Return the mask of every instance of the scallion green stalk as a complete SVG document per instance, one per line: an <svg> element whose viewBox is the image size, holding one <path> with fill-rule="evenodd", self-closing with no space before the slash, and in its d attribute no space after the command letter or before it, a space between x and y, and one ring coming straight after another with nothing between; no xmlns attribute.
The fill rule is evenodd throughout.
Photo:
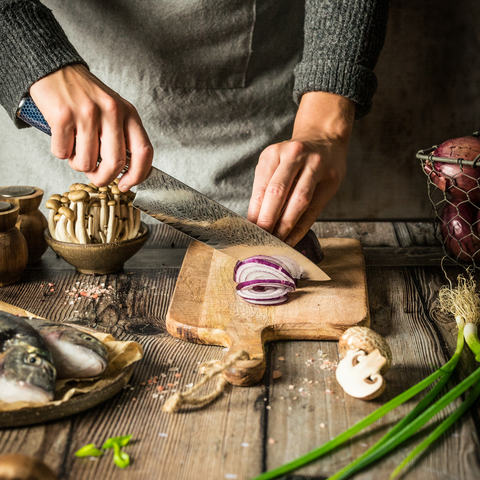
<svg viewBox="0 0 480 480"><path fill-rule="evenodd" d="M401 431L369 455L360 461L356 461L346 467L327 480L343 480L375 461L379 459L394 448L398 446L414 434L426 423L439 412L462 394L475 383L480 380L480 368L451 390L414 420Z"/></svg>
<svg viewBox="0 0 480 480"><path fill-rule="evenodd" d="M469 347L472 351L475 356L476 361L480 363L480 341L478 335L478 328L476 323L468 323L465 327L464 333L466 342Z"/></svg>
<svg viewBox="0 0 480 480"><path fill-rule="evenodd" d="M454 354L444 367L445 373L434 388L430 391L414 409L391 429L390 431L359 457L334 475L331 479L336 478L336 475L340 475L344 472L352 470L357 465L361 464L365 459L370 457L380 447L402 430L428 407L438 395L446 384L457 365L464 347L464 324L462 320L458 318L457 322L458 326L457 343L456 349Z"/></svg>
<svg viewBox="0 0 480 480"><path fill-rule="evenodd" d="M391 479L395 478L400 472L412 459L418 455L444 433L470 408L480 395L480 381L470 393L460 407L459 407L432 432L425 440L414 449L394 471L389 478Z"/></svg>
<svg viewBox="0 0 480 480"><path fill-rule="evenodd" d="M344 432L328 442L295 460L257 476L254 480L271 480L301 467L321 457L341 445L353 436L385 415L422 391L437 380L446 374L450 375L454 369L458 360L453 358L442 367L420 382L388 402L348 429Z"/></svg>

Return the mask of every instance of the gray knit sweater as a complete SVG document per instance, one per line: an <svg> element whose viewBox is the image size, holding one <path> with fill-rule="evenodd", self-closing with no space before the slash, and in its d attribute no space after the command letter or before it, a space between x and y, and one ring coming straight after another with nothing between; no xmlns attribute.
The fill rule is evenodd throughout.
<svg viewBox="0 0 480 480"><path fill-rule="evenodd" d="M384 41L388 11L388 0L305 0L305 36L302 60L295 69L294 99L298 102L302 94L309 91L324 91L339 94L352 100L357 104L356 118L364 116L370 109L377 82L373 69L378 59ZM68 64L79 63L87 65L70 42L50 10L36 0L0 0L0 102L14 120L20 99L27 94L30 86L37 80ZM16 121L18 127L26 126L21 122Z"/></svg>

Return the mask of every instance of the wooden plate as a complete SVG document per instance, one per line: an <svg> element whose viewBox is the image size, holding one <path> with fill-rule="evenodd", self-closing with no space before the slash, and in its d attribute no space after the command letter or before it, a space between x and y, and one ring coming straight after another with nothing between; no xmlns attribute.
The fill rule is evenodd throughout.
<svg viewBox="0 0 480 480"><path fill-rule="evenodd" d="M85 394L80 394L57 406L53 405L31 408L26 408L18 410L5 412L0 412L0 428L20 427L21 426L32 425L62 418L87 410L100 404L109 399L121 390L128 382L133 372L135 363L125 369L106 386L98 390L94 390Z"/></svg>
<svg viewBox="0 0 480 480"><path fill-rule="evenodd" d="M26 426L63 418L87 410L100 404L109 399L122 390L127 384L133 372L135 364L131 364L123 370L106 385L96 390L74 396L65 402L59 405L49 405L4 412L0 412L0 428L6 428ZM95 330L87 327L67 323L64 325L69 325L73 327L79 327L83 330L95 333Z"/></svg>

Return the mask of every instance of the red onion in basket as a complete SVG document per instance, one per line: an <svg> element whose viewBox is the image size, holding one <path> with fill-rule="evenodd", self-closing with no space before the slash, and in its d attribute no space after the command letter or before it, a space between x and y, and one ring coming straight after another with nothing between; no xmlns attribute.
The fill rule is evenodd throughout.
<svg viewBox="0 0 480 480"><path fill-rule="evenodd" d="M454 200L452 203L447 203L441 215L441 233L445 243L446 248L459 260L471 263L472 259L476 261L480 260L480 238L478 235L478 225L477 221L478 213L478 209L467 201Z"/></svg>
<svg viewBox="0 0 480 480"><path fill-rule="evenodd" d="M480 189L478 181L480 177L480 168L475 168L468 166L462 167L458 164L443 163L435 160L433 163L425 163L424 168L432 181L438 188L451 194L453 198L461 200L469 200L475 203L480 202ZM480 139L472 135L448 140L437 147L432 156L444 158L455 159L461 158L468 161L473 161L480 153Z"/></svg>
<svg viewBox="0 0 480 480"><path fill-rule="evenodd" d="M300 278L302 271L298 264L289 258L281 256L271 256L257 255L237 262L234 269L234 281L238 283L236 290L237 294L250 303L262 305L274 305L282 303L287 300L287 294L296 289L295 279Z"/></svg>

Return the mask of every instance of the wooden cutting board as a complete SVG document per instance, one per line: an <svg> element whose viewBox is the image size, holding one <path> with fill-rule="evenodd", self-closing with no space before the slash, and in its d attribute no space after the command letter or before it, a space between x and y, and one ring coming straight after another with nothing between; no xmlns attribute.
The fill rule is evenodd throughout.
<svg viewBox="0 0 480 480"><path fill-rule="evenodd" d="M233 273L235 259L199 242L194 241L189 246L181 269L167 317L167 328L170 334L183 340L198 343L228 347L229 351L226 360L242 349L249 353L249 360L239 361L226 372L226 378L232 384L242 386L252 385L262 378L266 367L264 347L266 342L278 340L337 340L347 328L358 325L370 326L364 259L360 242L352 239L332 238L323 238L320 243L326 255L320 266L332 280L324 282L300 281L296 291L288 294L288 302L275 306L261 306L248 304L236 294Z"/></svg>

